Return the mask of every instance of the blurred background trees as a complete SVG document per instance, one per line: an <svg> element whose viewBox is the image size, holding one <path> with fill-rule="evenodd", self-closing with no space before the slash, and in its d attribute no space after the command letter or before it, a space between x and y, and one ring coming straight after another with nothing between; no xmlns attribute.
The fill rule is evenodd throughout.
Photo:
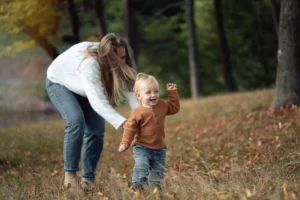
<svg viewBox="0 0 300 200"><path fill-rule="evenodd" d="M61 6L59 0L49 0L44 2L32 0L16 0L14 1L2 1L0 8L0 16L1 30L3 30L10 34L18 34L22 33L28 35L31 40L13 41L13 46L5 49L9 53L17 53L18 49L23 50L21 46L25 47L29 46L34 43L36 43L44 48L44 49L53 60L59 53L51 40L52 40L58 30L59 19L60 17L57 11Z"/></svg>
<svg viewBox="0 0 300 200"><path fill-rule="evenodd" d="M90 1L78 0L2 0L0 7L0 15L1 31L7 35L15 34L9 41L3 35L0 39L0 48L2 55L7 54L21 55L20 51L26 52L35 45L41 47L46 54L42 54L41 51L31 51L33 55L53 59L60 53L75 43L88 40L97 41L108 32L119 32L127 41L131 47L138 71L153 74L162 85L168 82L177 83L181 97L194 97L226 92L242 91L273 87L275 83L277 60L278 34L279 26L280 0L233 0L229 1L215 0L163 0L157 1L147 0L143 1L135 0L94 0ZM160 92L165 95L164 88Z"/></svg>

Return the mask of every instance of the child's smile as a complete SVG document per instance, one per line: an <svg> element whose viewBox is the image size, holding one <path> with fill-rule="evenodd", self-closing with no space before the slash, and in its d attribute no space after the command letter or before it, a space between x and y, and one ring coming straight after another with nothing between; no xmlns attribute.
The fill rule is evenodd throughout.
<svg viewBox="0 0 300 200"><path fill-rule="evenodd" d="M149 101L149 105L153 106L156 105L157 101L157 98L150 98Z"/></svg>
<svg viewBox="0 0 300 200"><path fill-rule="evenodd" d="M144 107L152 107L156 105L158 101L159 98L158 85L156 82L152 82L148 83L142 83L139 88L139 90L137 94L137 97L138 99Z"/></svg>

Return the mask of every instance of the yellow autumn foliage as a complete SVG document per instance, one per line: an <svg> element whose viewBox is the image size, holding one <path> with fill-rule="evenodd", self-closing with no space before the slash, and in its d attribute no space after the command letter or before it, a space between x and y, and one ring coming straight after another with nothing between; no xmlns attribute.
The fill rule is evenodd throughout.
<svg viewBox="0 0 300 200"><path fill-rule="evenodd" d="M32 47L37 43L33 40L28 40L30 41L14 41L12 45L8 46L6 46L6 48L2 51L0 52L0 56L5 55L11 55L22 51L28 48Z"/></svg>
<svg viewBox="0 0 300 200"><path fill-rule="evenodd" d="M11 46L7 46L2 52L1 54L11 54L25 49L34 45L34 41L36 37L42 36L49 39L47 40L52 40L55 33L57 29L59 16L59 0L12 0L10 1L2 1L0 5L0 31L5 32L9 34L15 34L24 33L31 37L34 40L20 41L15 41Z"/></svg>
<svg viewBox="0 0 300 200"><path fill-rule="evenodd" d="M56 30L59 13L57 12L58 2L57 0L13 0L6 3L0 4L0 17L1 29L10 33L18 33L23 31L27 27L31 27L36 29L36 34L42 34L40 35L52 33Z"/></svg>

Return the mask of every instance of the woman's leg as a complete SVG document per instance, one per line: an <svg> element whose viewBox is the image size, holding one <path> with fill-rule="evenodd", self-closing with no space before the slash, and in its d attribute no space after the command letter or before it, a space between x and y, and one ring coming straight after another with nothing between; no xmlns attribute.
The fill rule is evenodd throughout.
<svg viewBox="0 0 300 200"><path fill-rule="evenodd" d="M103 118L97 113L94 110L91 106L87 98L81 97L78 100L80 103L82 110L84 110L85 123L86 123L84 138L84 144L82 152L82 170L81 175L85 180L93 181L95 177L95 173L98 162L100 158L103 147L104 142L105 122Z"/></svg>
<svg viewBox="0 0 300 200"><path fill-rule="evenodd" d="M84 131L85 123L84 119L84 115L80 105L76 97L77 95L73 93L63 86L52 82L47 79L46 82L46 88L50 99L53 104L60 113L62 117L65 121L64 150L64 170L67 172L75 172L79 170L79 163L82 144L82 139Z"/></svg>
<svg viewBox="0 0 300 200"><path fill-rule="evenodd" d="M144 189L144 186L147 182L147 178L149 174L150 163L150 159L149 158L151 157L150 153L147 148L144 147L140 145L135 145L133 149L133 156L135 163L135 165L133 170L132 181L134 189L137 190L139 189L142 190Z"/></svg>

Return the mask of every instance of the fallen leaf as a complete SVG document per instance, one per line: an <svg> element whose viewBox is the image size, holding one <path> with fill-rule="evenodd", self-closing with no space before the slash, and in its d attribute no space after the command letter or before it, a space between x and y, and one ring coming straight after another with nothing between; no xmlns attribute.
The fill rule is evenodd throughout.
<svg viewBox="0 0 300 200"><path fill-rule="evenodd" d="M103 193L99 192L96 194L99 196L103 196Z"/></svg>
<svg viewBox="0 0 300 200"><path fill-rule="evenodd" d="M287 190L286 186L287 188L287 184L285 182L282 187L282 191L285 198L286 200L288 198L288 194Z"/></svg>
<svg viewBox="0 0 300 200"><path fill-rule="evenodd" d="M282 127L282 123L280 122L278 122L278 126L280 130Z"/></svg>
<svg viewBox="0 0 300 200"><path fill-rule="evenodd" d="M55 170L51 173L50 172L50 176L54 176L58 174L58 172L59 171Z"/></svg>
<svg viewBox="0 0 300 200"><path fill-rule="evenodd" d="M293 191L291 195L293 199L297 199L297 197L295 193Z"/></svg>
<svg viewBox="0 0 300 200"><path fill-rule="evenodd" d="M245 189L246 195L247 197L251 197L252 195L251 191L247 188Z"/></svg>

